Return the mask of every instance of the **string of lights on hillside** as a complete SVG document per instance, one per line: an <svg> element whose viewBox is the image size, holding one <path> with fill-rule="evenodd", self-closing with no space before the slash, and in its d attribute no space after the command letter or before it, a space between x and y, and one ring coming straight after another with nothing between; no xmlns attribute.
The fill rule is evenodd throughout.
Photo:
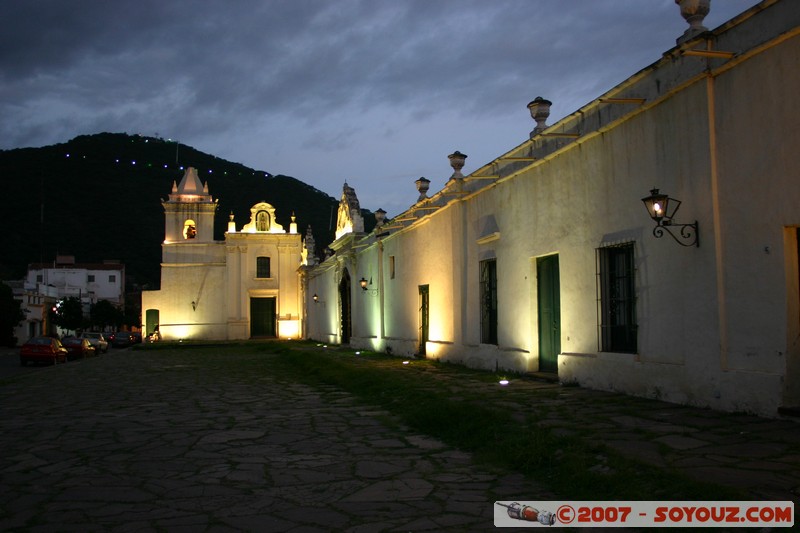
<svg viewBox="0 0 800 533"><path fill-rule="evenodd" d="M122 157L114 157L115 164L128 164L132 167L161 168L161 163L141 162L134 159L126 159ZM185 166L177 163L173 164L163 163L163 169L185 171ZM65 158L70 159L87 159L87 155L78 155L71 152L65 152ZM214 174L214 168L202 169L195 167L199 174ZM255 176L262 174L269 179L272 175L264 171L253 171L250 175ZM169 139L165 140L159 139L155 139L155 141L162 142L176 142ZM224 170L220 172L224 176L228 176L228 171ZM176 159L177 161L179 143L176 146ZM90 160L99 160L94 157L89 157ZM144 143L148 143L150 139L144 139ZM243 172L238 172L239 177L243 175ZM133 138L130 142L134 143L137 141ZM208 156L212 158L217 156Z"/></svg>

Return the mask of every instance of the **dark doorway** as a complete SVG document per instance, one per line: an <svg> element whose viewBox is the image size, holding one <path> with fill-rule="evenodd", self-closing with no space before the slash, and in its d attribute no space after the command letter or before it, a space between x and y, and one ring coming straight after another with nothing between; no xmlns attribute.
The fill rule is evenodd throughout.
<svg viewBox="0 0 800 533"><path fill-rule="evenodd" d="M488 344L498 344L498 312L497 289L497 267L495 259L480 261L480 277L481 325L481 343Z"/></svg>
<svg viewBox="0 0 800 533"><path fill-rule="evenodd" d="M537 258L538 319L539 347L539 371L557 373L557 357L561 350L560 341L560 296L559 263L558 254Z"/></svg>
<svg viewBox="0 0 800 533"><path fill-rule="evenodd" d="M348 271L345 269L339 287L339 294L341 305L341 344L349 344L352 333L351 314L351 279Z"/></svg>
<svg viewBox="0 0 800 533"><path fill-rule="evenodd" d="M418 354L424 357L426 354L426 344L429 339L429 285L419 285L419 300L420 304L419 313L419 341Z"/></svg>
<svg viewBox="0 0 800 533"><path fill-rule="evenodd" d="M251 337L276 337L276 299L273 297L265 298L250 298L250 329Z"/></svg>

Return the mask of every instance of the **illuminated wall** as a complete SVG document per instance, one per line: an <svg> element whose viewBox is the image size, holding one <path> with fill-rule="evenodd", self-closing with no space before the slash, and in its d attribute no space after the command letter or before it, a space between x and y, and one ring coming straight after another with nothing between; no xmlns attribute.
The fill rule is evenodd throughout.
<svg viewBox="0 0 800 533"><path fill-rule="evenodd" d="M469 175L440 179L445 186L369 234L344 232L333 245L335 255L307 272L308 291L325 303L310 304L308 336L335 343L341 314L337 288L343 268L353 276L353 347L370 348L405 356L419 353L420 285L428 285L430 324L426 355L479 368L527 372L541 369L537 259L558 256L560 329L556 376L564 382L685 403L775 416L780 405L800 405L800 265L798 245L800 190L793 181L800 163L798 151L800 112L791 105L800 86L800 72L794 67L800 54L799 13L785 0L767 4L695 41L674 48L652 65ZM598 253L621 244L632 250L636 348L613 352L601 350ZM682 247L667 236L657 239L641 200L654 186L683 202L676 220L699 223L701 247ZM481 343L480 262L496 261L498 314L496 344ZM684 52L708 46L731 50L736 57L706 58ZM757 49L748 37L756 32L762 37ZM370 282L366 292L356 286L361 277ZM758 101L754 113L742 113Z"/></svg>

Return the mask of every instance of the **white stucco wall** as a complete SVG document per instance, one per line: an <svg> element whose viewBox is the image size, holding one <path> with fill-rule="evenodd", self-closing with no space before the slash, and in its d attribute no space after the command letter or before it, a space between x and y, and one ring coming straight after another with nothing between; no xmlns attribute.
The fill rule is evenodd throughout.
<svg viewBox="0 0 800 533"><path fill-rule="evenodd" d="M413 208L397 217L410 221L389 225L388 235L348 236L338 244L337 256L308 272L309 295L317 293L322 301L309 310L309 337L336 343L340 330L338 284L343 267L353 277L353 338L349 344L405 355L416 353L419 327L419 285L430 285L430 328L427 356L488 369L535 371L539 369L536 258L558 253L561 315L561 353L558 357L558 378L585 386L734 411L739 410L774 416L779 405L800 405L800 296L796 228L800 226L800 188L796 183L800 159L800 113L794 103L800 87L798 14L789 1L767 2L716 32L713 47L736 52L733 58L722 59L683 55L682 49L706 47L704 39L668 51L663 59L615 87L605 97L641 97L638 103L607 103L600 98L465 178L465 194L454 200L435 195L431 204L443 206L422 215ZM623 243L634 245L637 345L635 353L606 353L599 350L596 249ZM658 239L641 201L654 187L683 202L675 218L677 223L699 223L700 246L681 247L667 235ZM498 344L480 343L479 261L496 258L498 287ZM377 284L363 295L356 284L362 276ZM548 134L573 132L577 137L548 138ZM395 278L389 277L389 257L394 257Z"/></svg>

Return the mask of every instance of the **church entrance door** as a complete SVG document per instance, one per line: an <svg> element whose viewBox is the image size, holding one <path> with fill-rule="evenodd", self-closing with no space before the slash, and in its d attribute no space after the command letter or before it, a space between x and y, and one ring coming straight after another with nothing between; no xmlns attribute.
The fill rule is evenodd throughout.
<svg viewBox="0 0 800 533"><path fill-rule="evenodd" d="M265 298L250 298L250 333L251 337L276 337L276 298L271 297Z"/></svg>

